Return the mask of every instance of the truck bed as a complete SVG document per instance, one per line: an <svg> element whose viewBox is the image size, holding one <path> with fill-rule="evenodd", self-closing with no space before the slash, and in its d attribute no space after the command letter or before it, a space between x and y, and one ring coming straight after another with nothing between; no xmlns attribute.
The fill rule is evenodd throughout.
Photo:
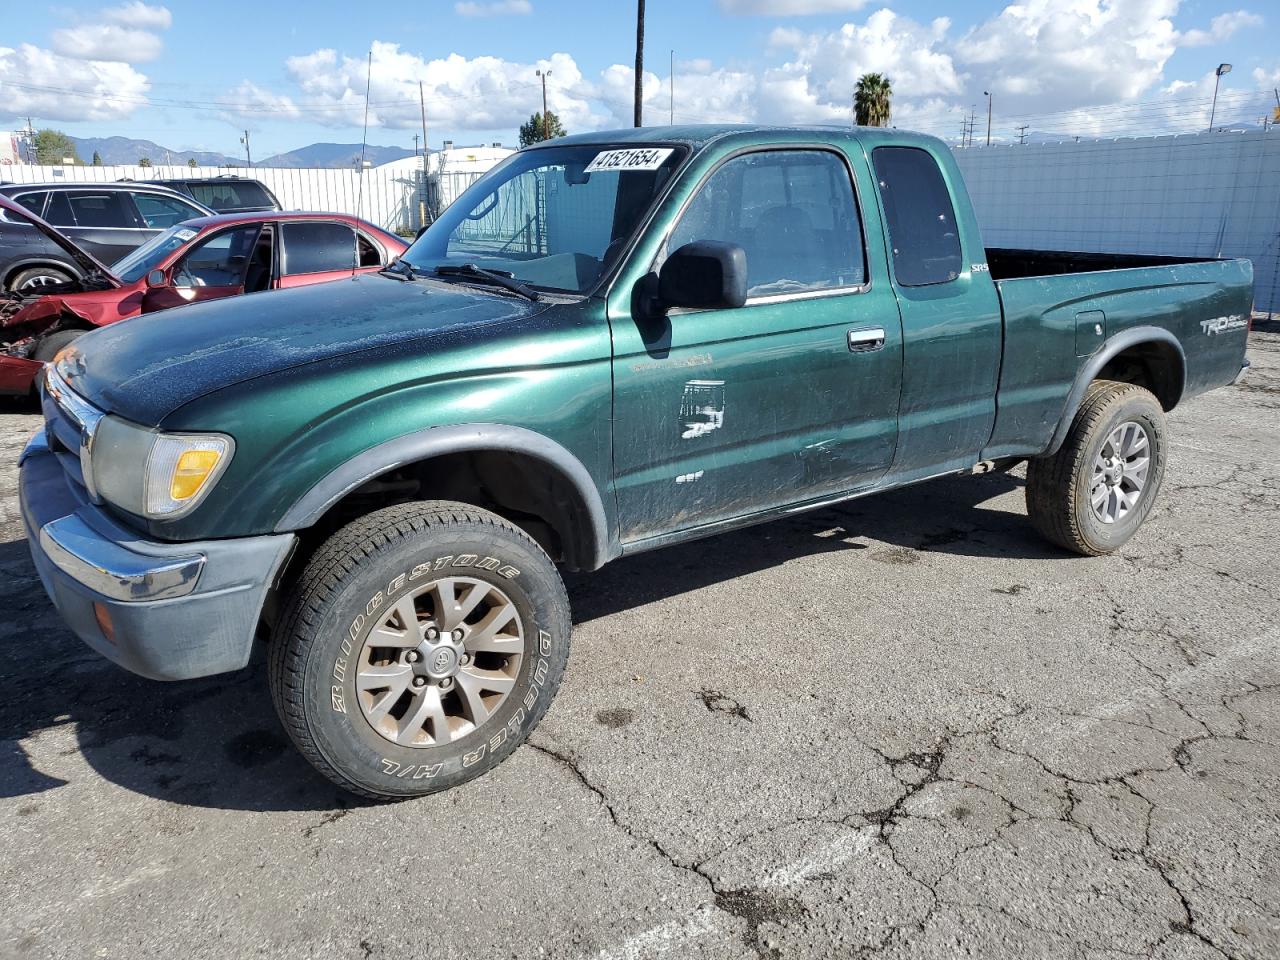
<svg viewBox="0 0 1280 960"><path fill-rule="evenodd" d="M1246 260L1002 249L986 250L1003 313L1004 341L995 426L985 458L1036 455L1048 449L1078 375L1108 340L1140 327L1171 333L1176 342L1152 350L1167 350L1169 357L1150 355L1152 370L1175 369L1177 376L1157 392L1166 407L1237 378L1243 364L1252 296L1252 265Z"/></svg>
<svg viewBox="0 0 1280 960"><path fill-rule="evenodd" d="M1203 262L1213 262L1213 258L1198 258L1137 254L1123 254L1002 248L986 248L987 261L993 279L997 280L1080 273Z"/></svg>

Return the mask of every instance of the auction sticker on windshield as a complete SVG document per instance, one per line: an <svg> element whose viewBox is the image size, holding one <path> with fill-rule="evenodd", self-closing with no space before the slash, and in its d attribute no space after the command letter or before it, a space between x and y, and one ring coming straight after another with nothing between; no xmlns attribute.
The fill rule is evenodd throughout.
<svg viewBox="0 0 1280 960"><path fill-rule="evenodd" d="M585 169L585 173L613 171L650 171L658 169L673 152L673 148L638 148L636 149L620 149L603 151L595 156Z"/></svg>

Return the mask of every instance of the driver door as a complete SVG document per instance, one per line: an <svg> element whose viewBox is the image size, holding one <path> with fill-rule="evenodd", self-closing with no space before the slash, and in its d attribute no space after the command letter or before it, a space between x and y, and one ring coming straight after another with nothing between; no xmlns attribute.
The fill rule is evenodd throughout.
<svg viewBox="0 0 1280 960"><path fill-rule="evenodd" d="M632 313L632 291L622 284L613 299L615 485L623 544L829 497L874 484L887 471L895 452L902 360L899 312L878 244L867 247L864 236L879 236L879 221L862 222L851 168L840 150L809 147L752 151L725 159L700 185L659 252L655 266L682 245L699 239L732 242L746 251L749 299L739 308L669 310L658 323Z"/></svg>
<svg viewBox="0 0 1280 960"><path fill-rule="evenodd" d="M148 288L143 300L143 312L151 312L189 303L239 295L245 292L246 275L254 254L262 223L253 223L222 231L200 241L182 256L166 273L166 282L160 286Z"/></svg>

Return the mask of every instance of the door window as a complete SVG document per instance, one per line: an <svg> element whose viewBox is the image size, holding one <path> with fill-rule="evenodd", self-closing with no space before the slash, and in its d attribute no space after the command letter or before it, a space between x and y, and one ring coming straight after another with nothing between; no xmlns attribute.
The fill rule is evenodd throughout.
<svg viewBox="0 0 1280 960"><path fill-rule="evenodd" d="M147 193L135 193L133 198L140 216L148 228L157 229L165 229L183 221L205 215L196 208L174 197Z"/></svg>
<svg viewBox="0 0 1280 960"><path fill-rule="evenodd" d="M328 221L294 221L281 224L284 250L284 275L293 275L353 269L357 264L355 244L355 232L349 225Z"/></svg>
<svg viewBox="0 0 1280 960"><path fill-rule="evenodd" d="M861 286L867 279L861 224L848 169L840 157L826 150L775 150L749 153L727 161L708 178L685 211L669 239L667 249L670 253L687 243L700 240L728 241L740 245L746 253L749 297Z"/></svg>
<svg viewBox="0 0 1280 960"><path fill-rule="evenodd" d="M66 193L61 191L52 191L50 195L48 206L44 218L49 223L58 227L72 227L76 225Z"/></svg>
<svg viewBox="0 0 1280 960"><path fill-rule="evenodd" d="M948 189L935 159L924 149L903 147L879 147L872 152L873 163L886 216L896 279L902 286L921 286L946 282L958 278L962 268L962 255L955 212Z"/></svg>
<svg viewBox="0 0 1280 960"><path fill-rule="evenodd" d="M199 244L183 258L174 274L173 282L176 287L238 287L243 285L245 273L253 253L260 224L253 224L217 234Z"/></svg>
<svg viewBox="0 0 1280 960"><path fill-rule="evenodd" d="M129 196L124 191L69 191L66 195L75 226L94 228L132 228L138 226Z"/></svg>

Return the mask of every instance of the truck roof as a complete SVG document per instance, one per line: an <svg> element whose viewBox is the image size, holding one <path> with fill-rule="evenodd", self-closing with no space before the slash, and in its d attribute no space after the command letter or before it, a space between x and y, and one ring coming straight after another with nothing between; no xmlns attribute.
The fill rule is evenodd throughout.
<svg viewBox="0 0 1280 960"><path fill-rule="evenodd" d="M557 146L632 143L639 144L686 143L696 152L716 141L729 137L749 141L757 140L762 144L775 142L781 134L792 140L798 134L807 134L820 141L835 135L855 135L870 146L888 143L936 148L946 145L936 137L893 128L839 125L806 125L792 126L745 124L691 124L668 126L649 126L638 128L624 128L569 135L532 145L529 149Z"/></svg>

